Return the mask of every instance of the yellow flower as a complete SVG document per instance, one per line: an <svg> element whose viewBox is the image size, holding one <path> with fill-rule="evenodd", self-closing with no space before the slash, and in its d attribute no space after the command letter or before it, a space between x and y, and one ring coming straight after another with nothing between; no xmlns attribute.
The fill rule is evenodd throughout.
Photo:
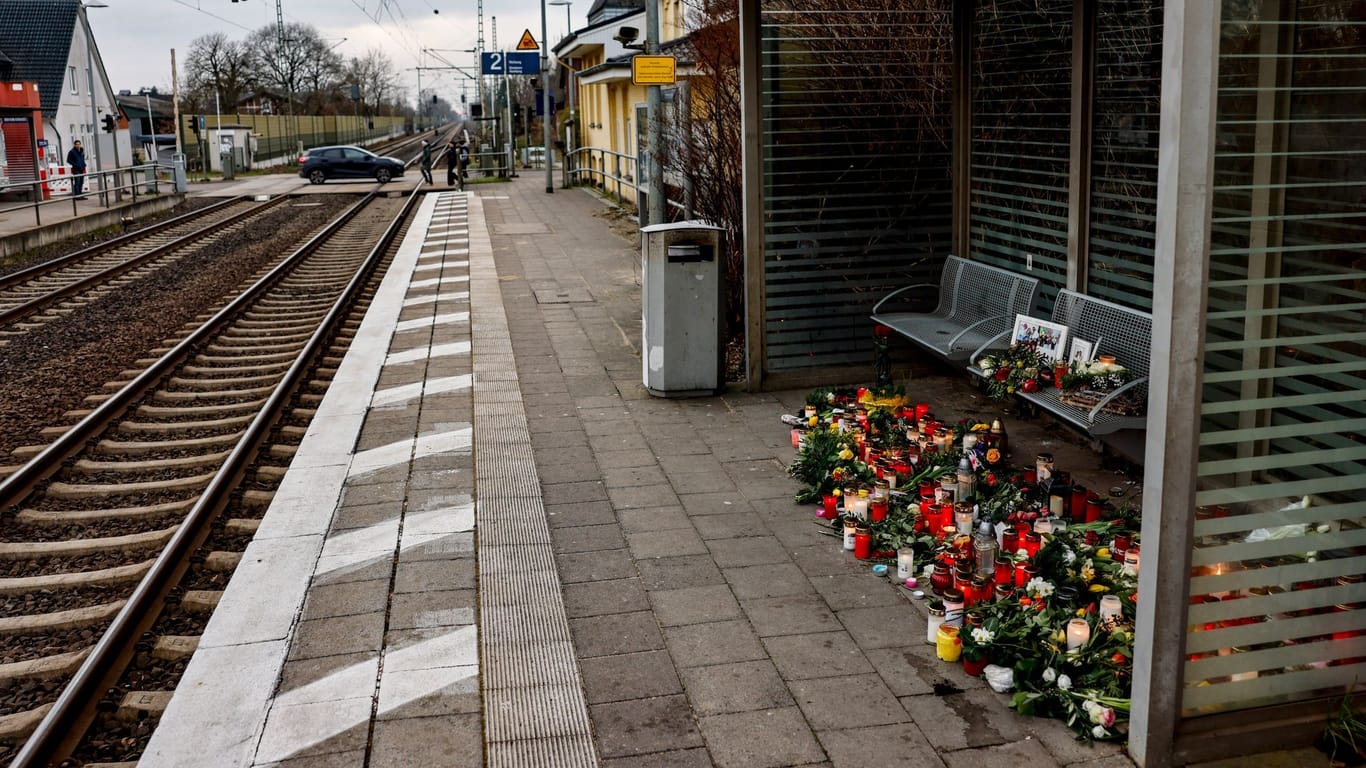
<svg viewBox="0 0 1366 768"><path fill-rule="evenodd" d="M839 455L840 459L847 461L853 459L854 455L850 449L846 447L841 452Z"/></svg>
<svg viewBox="0 0 1366 768"><path fill-rule="evenodd" d="M832 490L831 495L836 496L840 496L842 495L842 491L838 488Z"/></svg>
<svg viewBox="0 0 1366 768"><path fill-rule="evenodd" d="M1059 630L1053 635L1053 639L1055 642L1062 643L1066 642L1066 635L1064 630Z"/></svg>
<svg viewBox="0 0 1366 768"><path fill-rule="evenodd" d="M1101 547L1096 550L1095 554L1098 559L1102 559L1106 560L1110 559L1111 555L1110 550L1106 547Z"/></svg>
<svg viewBox="0 0 1366 768"><path fill-rule="evenodd" d="M1086 614L1086 609L1080 608L1075 611L1075 616L1084 618Z"/></svg>
<svg viewBox="0 0 1366 768"><path fill-rule="evenodd" d="M1099 584L1093 584L1089 587L1089 591L1093 593L1101 593L1105 592L1109 589L1109 585Z"/></svg>
<svg viewBox="0 0 1366 768"><path fill-rule="evenodd" d="M990 429L990 425L986 423L977 423L972 426L972 431L987 431Z"/></svg>
<svg viewBox="0 0 1366 768"><path fill-rule="evenodd" d="M808 421L810 427L816 427L819 422L819 416L811 416Z"/></svg>

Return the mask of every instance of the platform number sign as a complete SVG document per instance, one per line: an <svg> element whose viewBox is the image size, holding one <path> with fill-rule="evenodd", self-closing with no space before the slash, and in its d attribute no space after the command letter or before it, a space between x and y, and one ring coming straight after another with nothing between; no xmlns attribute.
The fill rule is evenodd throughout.
<svg viewBox="0 0 1366 768"><path fill-rule="evenodd" d="M495 52L483 52L481 60L481 70L484 75L532 75L540 73L540 60L537 52L512 52L499 51Z"/></svg>

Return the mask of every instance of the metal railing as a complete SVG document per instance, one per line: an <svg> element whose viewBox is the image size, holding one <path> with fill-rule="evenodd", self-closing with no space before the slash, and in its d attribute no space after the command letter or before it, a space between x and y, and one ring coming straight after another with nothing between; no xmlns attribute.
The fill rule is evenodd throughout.
<svg viewBox="0 0 1366 768"><path fill-rule="evenodd" d="M31 208L34 212L36 226L42 226L41 210L45 206L70 205L73 217L80 214L76 203L81 199L94 199L100 207L108 208L121 203L129 196L136 203L140 191L145 196L161 195L163 185L173 188L173 166L156 163L145 163L83 174L86 187L79 196L74 193L74 175L57 176L31 182L10 183L0 186L0 194L27 194L28 201L16 204L0 203L0 215ZM53 186L71 186L71 192L52 192ZM44 199L44 187L48 188L49 197Z"/></svg>
<svg viewBox="0 0 1366 768"><path fill-rule="evenodd" d="M615 198L618 203L626 202L622 194L623 185L634 190L634 198L630 202L639 208L642 197L646 191L639 181L636 171L637 158L633 155L597 147L580 147L570 153L566 167L566 174L571 184L587 184L607 192L609 182L613 185ZM687 210L683 203L666 197L665 204L686 216ZM608 168L609 157L611 161L610 172Z"/></svg>

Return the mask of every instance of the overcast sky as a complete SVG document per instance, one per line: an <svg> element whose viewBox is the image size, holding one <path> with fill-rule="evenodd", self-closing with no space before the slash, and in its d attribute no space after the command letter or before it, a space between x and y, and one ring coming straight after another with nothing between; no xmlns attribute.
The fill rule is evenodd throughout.
<svg viewBox="0 0 1366 768"><path fill-rule="evenodd" d="M193 38L219 31L239 41L261 26L274 26L277 14L274 0L103 0L108 6L88 10L96 42L115 90L137 90L148 85L169 92L171 84L171 51L174 47L183 83L185 55ZM285 21L312 24L345 57L358 56L370 49L384 50L398 69L410 99L415 97L420 56L422 66L442 66L432 53L422 54L421 49L474 49L477 35L477 0L281 0ZM513 49L525 28L541 43L540 0L484 0L485 49L494 50L494 17L497 21L497 43L500 48ZM460 74L453 72L423 71L423 89L435 87L446 98L454 102L460 90ZM552 46L566 33L566 7L548 5L546 24ZM574 27L585 26L584 15L593 0L575 0L570 8ZM473 53L439 53L460 66L474 66Z"/></svg>

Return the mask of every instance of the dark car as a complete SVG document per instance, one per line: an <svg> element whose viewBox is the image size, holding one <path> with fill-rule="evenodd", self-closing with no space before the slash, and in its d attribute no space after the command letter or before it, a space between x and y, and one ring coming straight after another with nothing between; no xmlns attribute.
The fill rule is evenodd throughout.
<svg viewBox="0 0 1366 768"><path fill-rule="evenodd" d="M353 146L328 146L307 150L299 159L299 175L315 184L321 184L331 178L373 178L383 184L395 177L403 176L405 163L395 158L380 156L361 148Z"/></svg>

